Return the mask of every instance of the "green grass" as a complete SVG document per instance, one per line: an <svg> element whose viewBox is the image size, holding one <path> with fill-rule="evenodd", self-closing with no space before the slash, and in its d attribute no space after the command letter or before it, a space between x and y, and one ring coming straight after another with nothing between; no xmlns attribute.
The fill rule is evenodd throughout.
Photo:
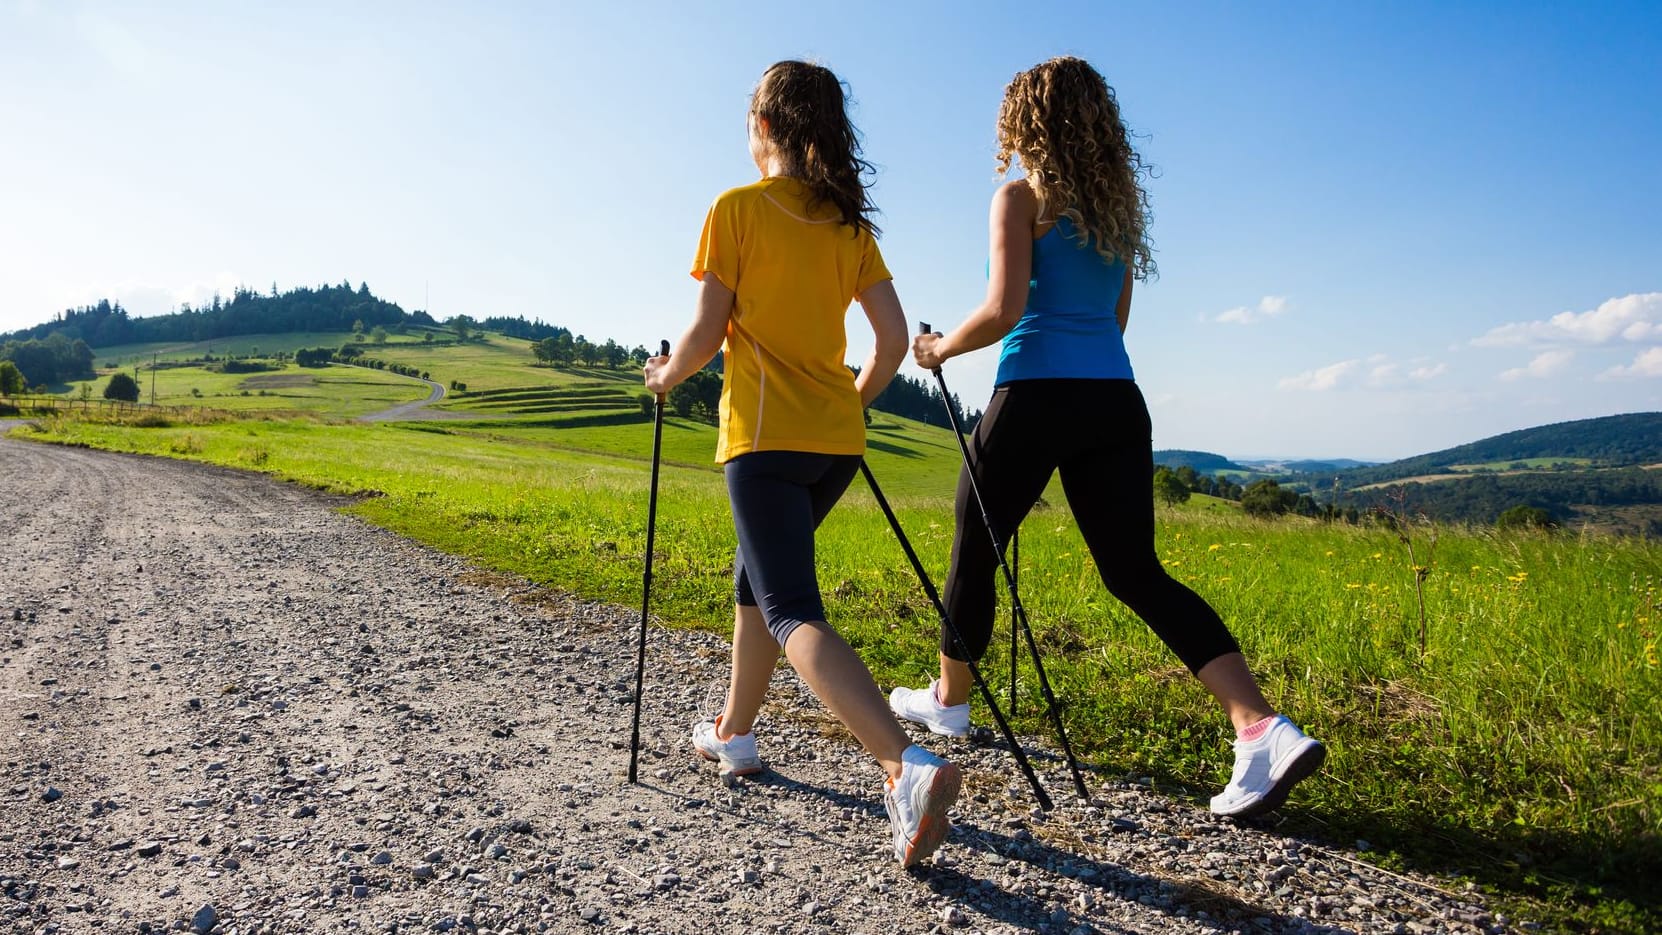
<svg viewBox="0 0 1662 935"><path fill-rule="evenodd" d="M1419 659L1413 574L1402 546L1386 530L1296 522L1263 523L1202 498L1162 515L1156 547L1168 570L1213 603L1241 641L1272 700L1331 746L1328 771L1296 794L1289 827L1342 842L1366 837L1382 862L1459 873L1581 925L1650 925L1662 918L1646 880L1658 871L1662 814L1662 676L1655 643L1662 624L1662 549L1642 541L1441 531L1426 586L1427 654ZM22 435L254 468L338 492L377 492L351 509L370 520L490 567L628 606L638 599L650 423L579 429L461 425L329 425L312 422L241 422L151 429L51 419ZM1105 774L1149 776L1178 794L1202 795L1227 777L1229 750L1222 719L1208 698L1139 620L1105 593L1059 497L1032 514L1021 535L1023 591L1054 687L1067 702L1071 735L1087 762ZM820 530L821 577L837 627L861 650L882 684L922 682L934 664L935 618L884 521L859 486ZM732 534L721 479L708 462L714 428L671 420L666 427L653 606L672 623L719 628L728 620ZM949 497L957 456L944 432L931 439L899 424L872 432L897 450L873 449L872 464L930 570L944 575L952 526ZM1020 729L1045 736L1035 685L1023 665ZM1008 667L997 637L986 668L1001 696Z"/></svg>
<svg viewBox="0 0 1662 935"><path fill-rule="evenodd" d="M404 402L426 398L430 389L418 380L368 368L339 365L305 369L292 364L280 370L251 374L222 374L195 365L139 371L140 400L150 403L153 383L155 404L168 407L191 407L240 412L305 412L346 418L386 409ZM90 387L91 399L100 400L113 372L107 372L92 380L71 382L59 396L79 400L83 384Z"/></svg>
<svg viewBox="0 0 1662 935"><path fill-rule="evenodd" d="M355 337L349 332L296 332L291 333L236 336L189 342L157 342L107 346L94 349L95 361L100 368L110 364L130 368L134 365L148 366L153 358L163 361L177 361L199 359L206 355L221 357L228 355L243 356L271 355L281 352L292 353L302 348L325 347L339 348ZM413 329L405 335L389 335L388 344L421 343L422 334Z"/></svg>
<svg viewBox="0 0 1662 935"><path fill-rule="evenodd" d="M366 348L366 355L391 362L413 366L431 373L432 379L447 384L455 379L467 383L469 393L506 387L560 385L592 378L591 371L538 367L529 341L490 333L481 341L459 345L415 344ZM637 389L641 386L639 374L632 369L625 371L600 371L594 373Z"/></svg>

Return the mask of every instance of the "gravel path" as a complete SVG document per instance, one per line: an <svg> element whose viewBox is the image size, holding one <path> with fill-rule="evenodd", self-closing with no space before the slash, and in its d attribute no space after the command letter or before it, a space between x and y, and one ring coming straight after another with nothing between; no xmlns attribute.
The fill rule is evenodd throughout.
<svg viewBox="0 0 1662 935"><path fill-rule="evenodd" d="M414 377L429 386L429 396L423 399L401 404L381 411L360 416L357 421L371 422L386 421L399 421L417 419L473 418L473 414L462 414L441 410L431 410L426 408L446 398L447 391L444 385L426 378Z"/></svg>
<svg viewBox="0 0 1662 935"><path fill-rule="evenodd" d="M653 629L641 785L625 784L636 614L628 609L587 603L486 573L334 511L342 501L261 477L191 464L0 439L0 523L7 532L0 584L0 719L10 743L0 758L0 932L528 932L1099 933L1512 931L1514 927L1441 883L1388 874L1327 847L1211 819L1204 810L1124 782L1093 780L1094 801L1041 814L1001 748L923 739L969 767L954 832L932 865L907 873L891 861L876 769L783 665L759 729L771 773L728 787L687 749L686 727L721 695L726 643L713 636ZM1052 758L1038 758L1049 790L1065 799L1066 771Z"/></svg>

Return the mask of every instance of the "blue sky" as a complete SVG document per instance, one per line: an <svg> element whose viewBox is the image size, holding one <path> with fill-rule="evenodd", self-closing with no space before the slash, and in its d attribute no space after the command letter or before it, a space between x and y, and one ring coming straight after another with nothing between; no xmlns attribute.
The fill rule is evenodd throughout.
<svg viewBox="0 0 1662 935"><path fill-rule="evenodd" d="M995 114L1012 74L1056 53L1088 57L1118 90L1125 116L1159 175L1151 181L1159 281L1138 287L1127 341L1162 447L1200 448L1237 456L1399 458L1530 425L1662 407L1662 6L1651 4L1052 4L838 3L809 8L731 4L114 3L0 0L0 331L38 323L63 308L110 296L147 315L247 284L261 289L347 280L434 315L527 315L632 345L674 336L690 316L695 285L685 273L707 205L720 190L752 180L742 122L749 88L772 60L806 56L826 62L851 84L868 155L877 165L884 251L911 319L950 326L983 292ZM951 361L946 378L969 406L985 403L996 352ZM858 311L850 316L852 360L870 344Z"/></svg>

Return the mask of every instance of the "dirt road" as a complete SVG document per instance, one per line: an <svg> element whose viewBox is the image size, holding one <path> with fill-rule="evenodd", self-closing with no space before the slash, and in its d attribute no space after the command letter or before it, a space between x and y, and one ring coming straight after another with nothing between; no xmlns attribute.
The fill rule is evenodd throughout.
<svg viewBox="0 0 1662 935"><path fill-rule="evenodd" d="M0 718L8 744L0 760L0 931L33 932L554 932L1419 932L1507 930L1477 905L1305 842L1213 820L1201 809L1119 781L1094 780L1095 801L1040 815L1000 749L924 740L971 767L953 835L933 865L907 874L892 864L875 768L783 667L758 735L773 772L729 788L686 750L686 728L719 691L726 651L718 638L653 629L642 785L624 784L635 612L580 602L489 575L336 512L341 501L261 477L196 465L0 439ZM1043 759L1048 786L1062 800L1066 773Z"/></svg>

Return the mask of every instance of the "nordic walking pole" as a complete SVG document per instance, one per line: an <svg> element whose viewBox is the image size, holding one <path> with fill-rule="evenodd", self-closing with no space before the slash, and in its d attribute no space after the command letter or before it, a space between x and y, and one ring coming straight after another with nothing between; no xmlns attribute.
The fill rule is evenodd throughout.
<svg viewBox="0 0 1662 935"><path fill-rule="evenodd" d="M1010 593L1013 617L1019 621L1033 660L1041 689L1074 781L1076 792L1081 799L1088 800L1089 795L1063 725L1059 707L1045 673L1040 653L1032 633L1027 616L1018 596L1014 574L1007 560L975 477L970 451L964 437L940 368L936 367L931 370L937 382L954 436L960 448L970 486ZM934 330L926 323L920 323L920 334L930 334Z"/></svg>
<svg viewBox="0 0 1662 935"><path fill-rule="evenodd" d="M643 581L643 594L638 641L633 706L633 718L629 764L627 778L630 784L637 783L637 766L640 741L640 719L643 688L649 600L650 596L659 474L661 458L661 442L665 403L665 394L657 394L655 401L653 446ZM661 340L660 356L668 356L670 352L669 341Z"/></svg>
<svg viewBox="0 0 1662 935"><path fill-rule="evenodd" d="M1009 683L1011 716L1016 716L1017 694L1018 623L1014 609L1014 600L1012 600L1010 662L1010 678ZM1011 578L1012 593L1016 587L1019 570L1019 529L1011 533L1011 562L1013 570Z"/></svg>
<svg viewBox="0 0 1662 935"><path fill-rule="evenodd" d="M948 634L959 654L967 659L971 656L920 560L904 533L896 515L888 503L868 465L862 458L861 470L876 500L889 522L924 589L936 609L944 631ZM974 660L967 663L973 679L1025 777L1031 786L1042 809L1050 811L1054 804L1039 781L1021 746L997 705L992 693Z"/></svg>

